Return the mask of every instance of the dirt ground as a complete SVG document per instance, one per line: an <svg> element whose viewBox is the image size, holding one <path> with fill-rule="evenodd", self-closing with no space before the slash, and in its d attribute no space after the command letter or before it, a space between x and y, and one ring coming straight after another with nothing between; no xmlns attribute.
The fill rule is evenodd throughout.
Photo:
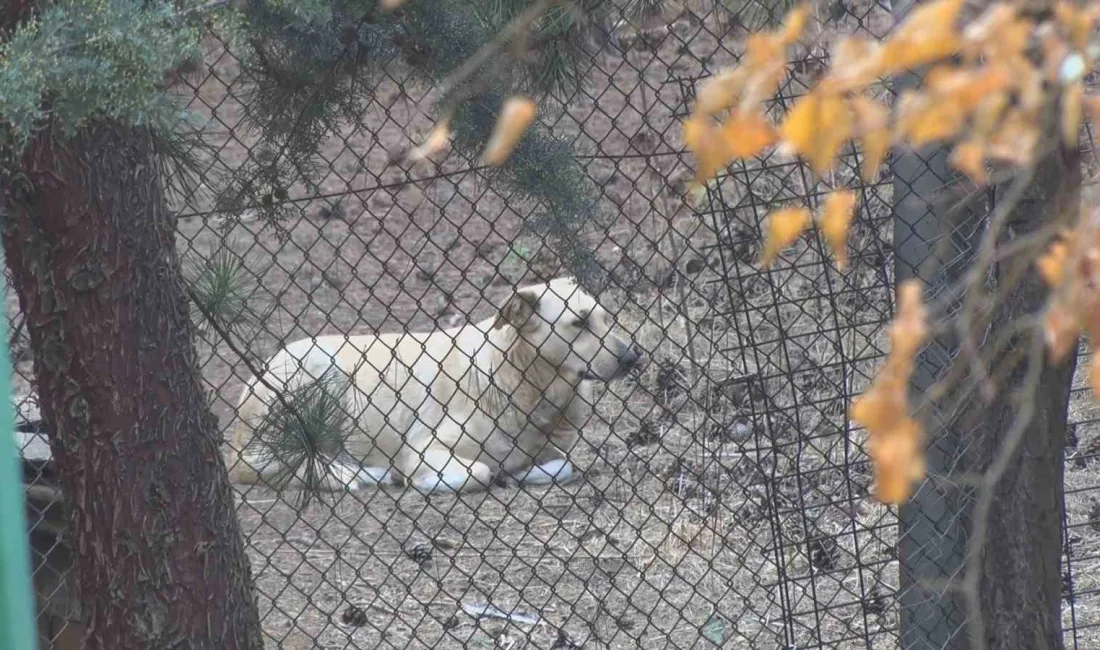
<svg viewBox="0 0 1100 650"><path fill-rule="evenodd" d="M240 512L260 592L264 628L271 648L709 648L716 634L730 648L897 648L896 512L868 498L869 473L859 434L847 435L844 404L865 386L884 348L883 322L890 310L890 183L862 187L850 271L837 273L816 237L797 244L771 273L756 269L761 220L774 206L825 191L803 168L776 156L734 167L702 210L689 209L677 193L691 170L677 127L692 79L731 63L741 33L685 13L663 30L622 29L622 39L595 57L584 94L563 109L554 131L573 138L602 199L585 237L613 279L598 295L651 358L643 372L603 388L575 459L585 478L571 485L537 489L508 487L459 497L386 490L347 495L298 513L284 496L254 487L240 494ZM230 222L197 197L178 205L182 256L202 261L227 244L255 270L260 297L274 308L245 351L263 358L284 342L308 335L421 329L489 315L518 282L564 272L547 246L521 227L527 208L497 195L455 155L440 163L441 180L420 182L437 172L430 166L405 170L389 161L430 129L431 117L394 83L383 83L359 122L325 146L332 172L320 186L327 199L291 196L302 213L281 235L252 215ZM1065 621L1083 627L1100 622L1096 564L1100 548L1090 490L1100 484L1087 452L1100 430L1082 423L1067 475L1067 500L1076 600ZM214 73L196 91L193 107L217 120L223 143L216 164L235 168L257 142L240 127L233 59L211 40L208 60ZM201 346L213 407L225 427L247 370L240 362L240 346L212 339ZM888 19L881 8L849 3L863 28L882 34ZM853 185L855 157L830 182ZM1080 422L1095 415L1083 398L1073 407ZM512 621L477 613L485 604L512 615ZM1086 629L1076 639L1083 648L1100 637ZM29 356L22 354L17 369L29 377Z"/></svg>

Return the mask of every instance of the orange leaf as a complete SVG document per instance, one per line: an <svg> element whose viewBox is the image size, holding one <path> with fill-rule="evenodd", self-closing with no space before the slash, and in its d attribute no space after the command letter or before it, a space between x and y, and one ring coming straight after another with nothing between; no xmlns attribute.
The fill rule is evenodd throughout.
<svg viewBox="0 0 1100 650"><path fill-rule="evenodd" d="M1054 241L1042 256L1036 260L1036 265L1045 283L1052 288L1057 288L1061 286L1065 278L1066 265L1069 257L1069 249L1065 241Z"/></svg>
<svg viewBox="0 0 1100 650"><path fill-rule="evenodd" d="M898 505L906 501L911 494L913 483L923 478L925 473L925 464L922 447L923 429L917 421L907 417L892 430L872 437L869 442L868 452L874 466L875 498L884 503Z"/></svg>
<svg viewBox="0 0 1100 650"><path fill-rule="evenodd" d="M941 98L956 103L963 112L970 112L992 94L1007 92L1013 81L1012 70L1008 65L991 64L976 68L962 68L945 65L936 66L926 74L923 85L937 101Z"/></svg>
<svg viewBox="0 0 1100 650"><path fill-rule="evenodd" d="M1076 7L1073 3L1063 0L1056 3L1054 9L1055 16L1066 30L1071 46L1078 50L1083 50L1088 46L1090 33L1092 29L1092 17L1087 13Z"/></svg>
<svg viewBox="0 0 1100 650"><path fill-rule="evenodd" d="M985 184L988 179L985 167L985 145L979 140L971 138L956 145L951 153L949 161L953 167L962 171L975 183L979 185Z"/></svg>
<svg viewBox="0 0 1100 650"><path fill-rule="evenodd" d="M915 355L927 334L926 311L922 304L920 283L916 280L907 280L898 287L898 308L894 321L890 327L891 357L896 355L905 360L911 360Z"/></svg>
<svg viewBox="0 0 1100 650"><path fill-rule="evenodd" d="M1016 7L1005 3L997 3L990 6L981 14L966 26L963 36L969 47L969 53L973 59L982 54L988 60L1004 60L1023 56L1034 26L1030 20L1019 18Z"/></svg>
<svg viewBox="0 0 1100 650"><path fill-rule="evenodd" d="M1020 165L1029 163L1033 157L1034 151L1040 139L1040 135L1036 120L1030 114L1019 108L1013 108L1008 110L998 129L993 133L989 144L988 155L992 158Z"/></svg>
<svg viewBox="0 0 1100 650"><path fill-rule="evenodd" d="M491 166L500 166L507 160L523 135L535 119L537 108L534 101L525 97L510 97L504 104L482 158L484 164Z"/></svg>
<svg viewBox="0 0 1100 650"><path fill-rule="evenodd" d="M862 37L854 36L846 36L839 39L831 55L831 63L828 73L818 87L824 92L847 92L867 86L883 73L883 48L879 43Z"/></svg>
<svg viewBox="0 0 1100 650"><path fill-rule="evenodd" d="M745 82L741 104L742 110L752 110L773 95L784 77L786 61L785 46L775 35L755 33L749 36L746 43L746 50L743 62L747 77Z"/></svg>
<svg viewBox="0 0 1100 650"><path fill-rule="evenodd" d="M864 182L869 183L873 181L891 144L891 134L887 124L888 110L881 104L865 96L857 96L852 98L850 105L855 116L856 130L862 136L864 158L861 171L861 177Z"/></svg>
<svg viewBox="0 0 1100 650"><path fill-rule="evenodd" d="M848 264L847 247L847 239L850 226L855 214L856 194L851 190L838 190L830 193L825 200L823 211L820 221L821 230L836 259L837 268L844 270Z"/></svg>
<svg viewBox="0 0 1100 650"><path fill-rule="evenodd" d="M768 233L761 259L761 263L763 267L769 266L783 249L794 243L810 224L812 220L811 212L803 207L790 207L779 209L768 216Z"/></svg>
<svg viewBox="0 0 1100 650"><path fill-rule="evenodd" d="M936 1L918 5L890 39L884 44L884 74L891 75L945 58L955 53L961 45L961 41L956 31L955 24L965 0L934 0Z"/></svg>
<svg viewBox="0 0 1100 650"><path fill-rule="evenodd" d="M1008 104L1008 94L1004 92L998 92L986 97L976 108L972 116L972 127L971 132L974 139L985 139L994 131Z"/></svg>
<svg viewBox="0 0 1100 650"><path fill-rule="evenodd" d="M410 161L418 161L429 157L441 150L449 143L451 135L448 119L444 119L435 125L424 142L409 151L406 158Z"/></svg>
<svg viewBox="0 0 1100 650"><path fill-rule="evenodd" d="M777 140L777 133L768 120L758 113L743 113L739 112L732 115L727 119L722 128L721 136L725 143L725 147L731 158L747 158L758 154Z"/></svg>
<svg viewBox="0 0 1100 650"><path fill-rule="evenodd" d="M737 100L745 82L747 68L740 67L723 71L707 79L697 94L695 106L695 111L704 115L712 115L732 106Z"/></svg>
<svg viewBox="0 0 1100 650"><path fill-rule="evenodd" d="M898 424L905 415L907 404L904 391L884 390L876 377L876 383L866 392L853 400L850 413L852 421L866 429L873 434L892 429Z"/></svg>
<svg viewBox="0 0 1100 650"><path fill-rule="evenodd" d="M1060 128L1064 146L1068 148L1075 148L1079 145L1078 136L1082 120L1083 107L1082 102L1084 89L1081 81L1076 81L1065 87L1060 98Z"/></svg>
<svg viewBox="0 0 1100 650"><path fill-rule="evenodd" d="M812 4L808 2L803 2L789 11L784 20L784 23L777 34L779 42L785 45L790 45L797 41L802 35L805 29L812 8Z"/></svg>
<svg viewBox="0 0 1100 650"><path fill-rule="evenodd" d="M1080 326L1078 318L1060 301L1051 303L1044 316L1043 334L1052 361L1057 362L1061 361L1076 345L1080 336Z"/></svg>
<svg viewBox="0 0 1100 650"><path fill-rule="evenodd" d="M927 144L952 137L961 130L966 116L957 103L950 101L939 101L915 91L905 91L899 101L897 132L898 138L907 140L913 148L919 148Z"/></svg>
<svg viewBox="0 0 1100 650"><path fill-rule="evenodd" d="M683 135L686 145L696 159L696 168L695 179L696 183L705 183L714 177L716 173L730 161L732 157L727 149L725 138L721 137L718 127L707 115L695 114L685 121L683 127Z"/></svg>
<svg viewBox="0 0 1100 650"><path fill-rule="evenodd" d="M824 177L828 172L839 149L851 135L851 117L846 103L840 96L812 91L799 99L788 114L780 128L780 133L786 145L806 159L817 176Z"/></svg>

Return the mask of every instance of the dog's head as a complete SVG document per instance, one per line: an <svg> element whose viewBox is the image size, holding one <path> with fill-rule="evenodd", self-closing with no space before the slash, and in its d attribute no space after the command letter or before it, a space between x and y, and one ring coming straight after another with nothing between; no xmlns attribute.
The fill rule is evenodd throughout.
<svg viewBox="0 0 1100 650"><path fill-rule="evenodd" d="M572 278L559 278L548 283L519 289L507 301L495 321L494 328L514 327L523 341L531 345L538 355L558 368L561 373L587 379L610 381L625 375L643 360L641 352L629 342L612 331L612 319L593 297L582 290Z"/></svg>

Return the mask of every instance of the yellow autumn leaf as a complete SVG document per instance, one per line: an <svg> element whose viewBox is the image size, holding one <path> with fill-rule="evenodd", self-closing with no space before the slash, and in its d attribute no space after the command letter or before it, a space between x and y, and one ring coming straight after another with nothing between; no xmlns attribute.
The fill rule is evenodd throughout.
<svg viewBox="0 0 1100 650"><path fill-rule="evenodd" d="M742 110L756 110L765 101L774 95L785 74L786 57L784 44L774 35L762 33L754 33L749 36L746 43L746 50L743 62L746 74L740 105Z"/></svg>
<svg viewBox="0 0 1100 650"><path fill-rule="evenodd" d="M533 122L537 113L537 108L534 101L525 97L510 97L504 104L482 158L483 164L491 166L501 166L511 154L522 136Z"/></svg>
<svg viewBox="0 0 1100 650"><path fill-rule="evenodd" d="M957 105L962 111L969 113L990 96L997 93L1006 93L1013 82L1012 70L1009 66L993 63L975 68L966 68L948 65L939 65L928 71L924 79L923 86L932 101L948 100Z"/></svg>
<svg viewBox="0 0 1100 650"><path fill-rule="evenodd" d="M737 112L730 116L723 125L721 131L721 136L730 159L745 158L757 155L777 140L777 133L769 121L762 115L756 112L748 113Z"/></svg>
<svg viewBox="0 0 1100 650"><path fill-rule="evenodd" d="M899 285L897 314L889 329L891 348L884 367L878 372L870 388L852 403L852 420L866 428L868 435L868 452L874 469L875 497L884 503L897 504L907 499L915 482L923 477L925 470L923 450L923 428L908 413L908 382L913 370L913 359L927 334L926 311L922 303L920 284L913 279Z"/></svg>
<svg viewBox="0 0 1100 650"><path fill-rule="evenodd" d="M772 263L781 251L796 241L811 223L812 216L809 210L803 207L786 207L773 212L768 218L768 231L761 259L761 265L766 268Z"/></svg>
<svg viewBox="0 0 1100 650"><path fill-rule="evenodd" d="M885 42L883 57L884 74L891 75L946 58L960 49L961 41L955 25L965 0L936 0L932 2L919 4L891 37Z"/></svg>
<svg viewBox="0 0 1100 650"><path fill-rule="evenodd" d="M889 332L891 343L891 355L911 362L927 334L926 311L922 303L920 283L916 280L907 280L898 287L897 313Z"/></svg>
<svg viewBox="0 0 1100 650"><path fill-rule="evenodd" d="M700 184L709 181L723 167L731 161L731 156L718 127L710 117L700 114L694 114L683 123L683 135L686 146L692 153L696 161L695 183Z"/></svg>
<svg viewBox="0 0 1100 650"><path fill-rule="evenodd" d="M985 145L979 140L971 138L964 141L955 146L949 158L949 163L955 168L965 173L975 184L984 185L988 179L985 167Z"/></svg>
<svg viewBox="0 0 1100 650"><path fill-rule="evenodd" d="M848 233L855 214L856 194L850 190L835 190L826 197L819 225L827 243L835 256L837 267L842 270L846 268L848 263L847 246Z"/></svg>
<svg viewBox="0 0 1100 650"><path fill-rule="evenodd" d="M410 150L407 156L408 161L414 162L425 159L433 155L446 147L450 140L451 134L449 124L449 120L445 119L435 125L424 142Z"/></svg>
<svg viewBox="0 0 1100 650"><path fill-rule="evenodd" d="M1044 314L1043 331L1044 338L1051 360L1056 363L1065 358L1077 344L1080 336L1080 325L1077 317L1060 301L1056 301L1049 306Z"/></svg>
<svg viewBox="0 0 1100 650"><path fill-rule="evenodd" d="M988 156L993 159L1002 161L1017 165L1028 164L1033 159L1035 150L1040 140L1040 133L1037 120L1032 113L1017 107L1009 108L1001 122L991 136L988 148Z"/></svg>
<svg viewBox="0 0 1100 650"><path fill-rule="evenodd" d="M858 396L853 400L850 412L852 421L858 425L864 427L873 437L879 433L895 428L904 417L907 405L904 392L885 387L878 381L882 378L881 374L876 380L876 384L866 392Z"/></svg>
<svg viewBox="0 0 1100 650"><path fill-rule="evenodd" d="M1079 80L1070 84L1063 89L1060 100L1060 130L1064 146L1068 148L1076 148L1078 144L1078 136L1082 120L1083 108L1083 98L1084 90L1082 82Z"/></svg>
<svg viewBox="0 0 1100 650"><path fill-rule="evenodd" d="M803 2L791 10L786 17L782 26L774 32L754 33L748 36L742 67L745 71L745 76L740 106L743 111L755 110L775 93L785 73L787 47L801 37L807 23L812 7L810 3Z"/></svg>
<svg viewBox="0 0 1100 650"><path fill-rule="evenodd" d="M927 144L952 137L962 129L966 116L962 109L955 102L934 99L922 93L910 90L903 93L898 108L897 139L907 141L913 148L919 148Z"/></svg>
<svg viewBox="0 0 1100 650"><path fill-rule="evenodd" d="M840 95L826 94L815 90L801 97L786 116L780 128L780 135L785 145L808 161L811 168L818 177L824 177L830 169L838 151L851 134L852 122L847 104Z"/></svg>
<svg viewBox="0 0 1100 650"><path fill-rule="evenodd" d="M722 71L708 78L697 93L695 105L695 112L705 115L712 115L728 108L738 101L747 75L747 68L739 67Z"/></svg>
<svg viewBox="0 0 1100 650"><path fill-rule="evenodd" d="M990 95L981 101L976 107L971 117L972 121L971 135L975 139L984 140L992 134L999 122L1009 101L1008 92L998 92Z"/></svg>
<svg viewBox="0 0 1100 650"><path fill-rule="evenodd" d="M812 9L812 4L808 2L803 2L790 10L784 20L783 24L779 30L777 35L779 42L786 46L794 43L802 36Z"/></svg>
<svg viewBox="0 0 1100 650"><path fill-rule="evenodd" d="M831 54L831 64L828 72L818 87L824 92L848 92L862 88L872 83L883 73L883 49L880 43L858 36L846 36L839 39Z"/></svg>
<svg viewBox="0 0 1100 650"><path fill-rule="evenodd" d="M1084 50L1088 45L1093 26L1092 17L1084 10L1065 0L1055 3L1054 13L1057 20L1065 29L1072 47L1078 50Z"/></svg>
<svg viewBox="0 0 1100 650"><path fill-rule="evenodd" d="M1045 283L1052 288L1060 287L1064 282L1066 267L1069 257L1069 249L1065 241L1060 240L1052 243L1044 254L1035 261L1036 266Z"/></svg>
<svg viewBox="0 0 1100 650"><path fill-rule="evenodd" d="M862 142L864 157L861 170L861 178L866 183L872 183L891 145L892 137L888 124L888 111L885 106L865 96L856 96L851 99L850 106L855 117L856 131Z"/></svg>
<svg viewBox="0 0 1100 650"><path fill-rule="evenodd" d="M968 58L973 60L983 56L986 60L1003 61L1022 57L1030 39L1034 25L1030 20L1020 17L1015 6L1000 2L990 6L981 14L967 25L962 33Z"/></svg>
<svg viewBox="0 0 1100 650"><path fill-rule="evenodd" d="M885 504L900 505L911 496L913 483L922 479L926 469L922 447L923 439L923 429L920 424L911 418L905 417L895 428L872 437L868 444L868 454L871 458L874 470L874 497Z"/></svg>

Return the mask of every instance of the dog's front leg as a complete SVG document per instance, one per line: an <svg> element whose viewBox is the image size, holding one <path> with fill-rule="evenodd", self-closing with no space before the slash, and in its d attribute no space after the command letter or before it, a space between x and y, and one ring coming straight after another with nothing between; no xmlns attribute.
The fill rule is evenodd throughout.
<svg viewBox="0 0 1100 650"><path fill-rule="evenodd" d="M526 469L513 473L513 478L521 484L530 485L564 484L576 480L581 475L574 468L563 452L553 445L548 445L534 460Z"/></svg>
<svg viewBox="0 0 1100 650"><path fill-rule="evenodd" d="M489 467L481 462L471 460L454 455L450 449L439 447L429 447L422 454L419 464L412 473L412 487L423 492L456 492L478 487L487 488L492 479L492 473Z"/></svg>

